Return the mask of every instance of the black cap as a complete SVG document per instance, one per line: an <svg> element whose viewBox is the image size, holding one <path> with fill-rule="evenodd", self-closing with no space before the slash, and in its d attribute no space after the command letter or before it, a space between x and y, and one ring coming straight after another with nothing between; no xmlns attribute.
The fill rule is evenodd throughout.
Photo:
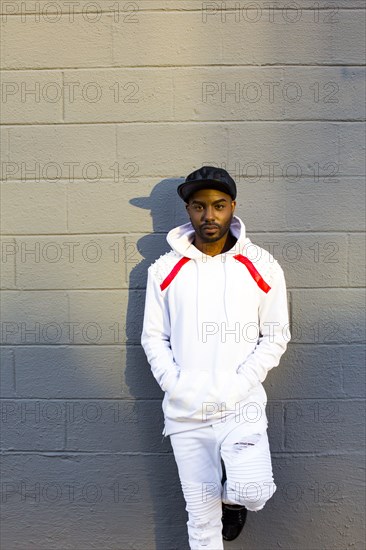
<svg viewBox="0 0 366 550"><path fill-rule="evenodd" d="M199 169L189 174L184 182L178 186L177 191L180 197L186 202L188 202L189 196L194 192L204 188L216 189L224 192L230 195L234 201L237 191L235 182L225 169L209 166L204 166Z"/></svg>

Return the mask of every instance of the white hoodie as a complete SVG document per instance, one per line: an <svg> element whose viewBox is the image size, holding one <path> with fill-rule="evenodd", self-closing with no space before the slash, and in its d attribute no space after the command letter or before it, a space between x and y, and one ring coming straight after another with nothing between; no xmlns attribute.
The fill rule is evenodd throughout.
<svg viewBox="0 0 366 550"><path fill-rule="evenodd" d="M166 239L173 250L161 256L148 269L143 327L141 341L153 374L165 394L162 405L165 419L164 436L217 422L222 422L236 414L238 421L246 420L249 433L262 433L268 425L265 409L267 397L262 384L269 370L277 366L290 338L285 278L282 268L270 253L254 244L246 237L244 222L234 214L230 228L237 241L233 248L226 252L215 256L206 255L193 245L194 229L190 222L170 230Z"/></svg>

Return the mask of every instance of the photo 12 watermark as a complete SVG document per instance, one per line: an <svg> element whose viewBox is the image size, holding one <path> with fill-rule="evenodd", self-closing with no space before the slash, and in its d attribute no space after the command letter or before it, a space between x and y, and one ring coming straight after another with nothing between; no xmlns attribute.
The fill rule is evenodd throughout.
<svg viewBox="0 0 366 550"><path fill-rule="evenodd" d="M203 401L201 405L201 418L203 422L209 422L212 418L219 419L220 423L231 421L238 423L244 422L253 426L262 420L265 412L271 423L276 421L279 426L284 423L292 426L296 424L302 423L318 425L321 424L345 424L346 420L341 410L339 400L336 399L332 400L325 399L319 400L309 399L304 402L299 400L287 401L269 401L261 402L244 398L242 401L235 402L234 405L229 407L225 401ZM240 381L240 373L238 376L238 384Z"/></svg>
<svg viewBox="0 0 366 550"><path fill-rule="evenodd" d="M85 163L70 160L62 162L50 161L45 163L39 162L30 163L5 161L1 163L1 177L2 181L18 181L25 182L29 181L37 183L45 182L50 183L61 182L73 183L77 181L83 181L89 183L98 183L104 181L110 181L114 183L138 183L139 166L135 161L120 163L116 161L111 166L107 167L98 162L92 161Z"/></svg>
<svg viewBox="0 0 366 550"><path fill-rule="evenodd" d="M80 21L92 24L96 24L107 16L112 17L115 23L135 24L140 22L140 6L138 2L124 2L103 0L103 1L77 1L71 0L55 1L19 0L17 1L3 1L1 4L1 19L4 23L8 22L11 16L18 16L21 22L43 23L56 24L60 22L80 24Z"/></svg>
<svg viewBox="0 0 366 550"><path fill-rule="evenodd" d="M48 240L38 240L34 241L29 239L25 241L20 240L16 242L9 240L2 240L1 245L1 264L11 263L15 260L20 264L61 264L66 267L69 264L81 263L90 264L95 264L104 261L111 263L124 265L129 264L133 266L137 265L141 260L140 250L137 243L128 241L122 237L120 241L116 241L108 243L102 243L95 240L76 241L66 241L60 242Z"/></svg>
<svg viewBox="0 0 366 550"><path fill-rule="evenodd" d="M202 103L208 103L212 105L220 103L230 105L233 103L247 103L251 104L255 103L264 102L271 104L283 102L294 104L304 101L310 101L314 103L335 104L339 103L339 98L338 96L340 89L339 83L333 81L325 82L310 82L305 86L295 81L284 83L277 81L269 81L259 82L253 81L247 82L207 81L202 83L202 93L201 97Z"/></svg>
<svg viewBox="0 0 366 550"><path fill-rule="evenodd" d="M23 104L31 103L36 104L48 103L53 104L61 103L66 106L71 105L77 102L84 103L95 104L105 100L116 103L138 104L141 99L141 92L139 84L133 81L116 81L109 85L94 80L89 82L71 81L66 81L62 83L55 81L41 81L33 80L29 82L25 80L21 81L2 79L1 86L1 103L6 104L17 101Z"/></svg>
<svg viewBox="0 0 366 550"><path fill-rule="evenodd" d="M340 22L340 15L339 6L334 2L328 2L324 4L314 1L305 8L295 1L286 2L270 1L266 1L260 2L255 1L246 3L237 1L229 2L217 2L215 1L203 2L201 7L202 13L202 22L206 24L212 22L217 21L230 24L235 23L245 23L256 24L260 22L269 23L299 24L300 22L313 23L321 23L331 25Z"/></svg>
<svg viewBox="0 0 366 550"><path fill-rule="evenodd" d="M325 162L311 161L307 164L301 163L294 159L286 162L275 160L267 159L262 162L252 159L248 159L244 162L236 161L228 167L226 162L208 161L205 164L222 168L228 171L238 184L245 182L255 183L259 182L272 183L283 180L288 183L296 183L306 179L307 181L317 183L337 183L340 181L339 176L341 176L339 163L330 160Z"/></svg>
<svg viewBox="0 0 366 550"><path fill-rule="evenodd" d="M137 321L122 323L117 321L101 323L96 321L64 321L60 322L56 320L50 321L9 321L3 320L1 323L1 343L5 345L17 345L40 344L58 345L69 344L82 344L93 345L106 343L115 344L122 344L128 341L138 341L141 330L141 323Z"/></svg>
<svg viewBox="0 0 366 550"><path fill-rule="evenodd" d="M276 498L280 497L284 502L291 503L296 503L303 502L308 505L315 504L338 504L343 497L341 490L342 486L338 479L336 481L310 480L307 482L293 481L289 481L285 483L261 482L249 482L245 483L239 482L235 482L227 485L227 496L235 503L241 504L243 500L254 504L262 500L263 496L267 499L277 492ZM203 482L201 493L202 502L206 502L210 499L218 495L222 495L222 485L214 482Z"/></svg>
<svg viewBox="0 0 366 550"><path fill-rule="evenodd" d="M59 422L64 422L67 424L79 423L92 424L120 423L121 424L138 424L141 419L141 408L136 400L126 400L122 399L105 402L102 400L70 400L30 400L26 401L14 400L4 400L1 404L1 422L3 426L18 423L32 426L52 424Z"/></svg>
<svg viewBox="0 0 366 550"><path fill-rule="evenodd" d="M90 480L85 482L74 480L66 480L60 481L60 479L35 480L31 481L27 479L4 481L1 485L1 498L2 504L24 503L34 504L35 503L46 503L50 505L62 502L84 505L103 503L114 503L129 504L141 502L142 498L139 483L126 475L126 479L116 480L108 484L97 481Z"/></svg>

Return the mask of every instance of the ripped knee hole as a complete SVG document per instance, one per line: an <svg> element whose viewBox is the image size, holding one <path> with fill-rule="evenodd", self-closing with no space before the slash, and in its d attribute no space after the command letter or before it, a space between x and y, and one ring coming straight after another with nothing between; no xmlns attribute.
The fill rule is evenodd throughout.
<svg viewBox="0 0 366 550"><path fill-rule="evenodd" d="M261 436L260 434L255 434L255 435L248 437L244 438L240 441L234 443L234 448L238 449L236 450L246 449L251 446L254 446L259 440Z"/></svg>

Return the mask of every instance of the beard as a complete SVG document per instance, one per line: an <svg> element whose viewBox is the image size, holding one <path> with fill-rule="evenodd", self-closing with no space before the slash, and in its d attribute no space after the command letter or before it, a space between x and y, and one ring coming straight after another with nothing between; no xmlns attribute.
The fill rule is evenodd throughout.
<svg viewBox="0 0 366 550"><path fill-rule="evenodd" d="M233 214L232 214L229 219L225 224L217 224L219 223L210 224L206 223L198 225L194 225L195 232L198 234L202 242L209 243L215 242L219 240L223 237L229 232L231 223L232 222ZM212 234L205 231L205 227L212 227L216 229Z"/></svg>

